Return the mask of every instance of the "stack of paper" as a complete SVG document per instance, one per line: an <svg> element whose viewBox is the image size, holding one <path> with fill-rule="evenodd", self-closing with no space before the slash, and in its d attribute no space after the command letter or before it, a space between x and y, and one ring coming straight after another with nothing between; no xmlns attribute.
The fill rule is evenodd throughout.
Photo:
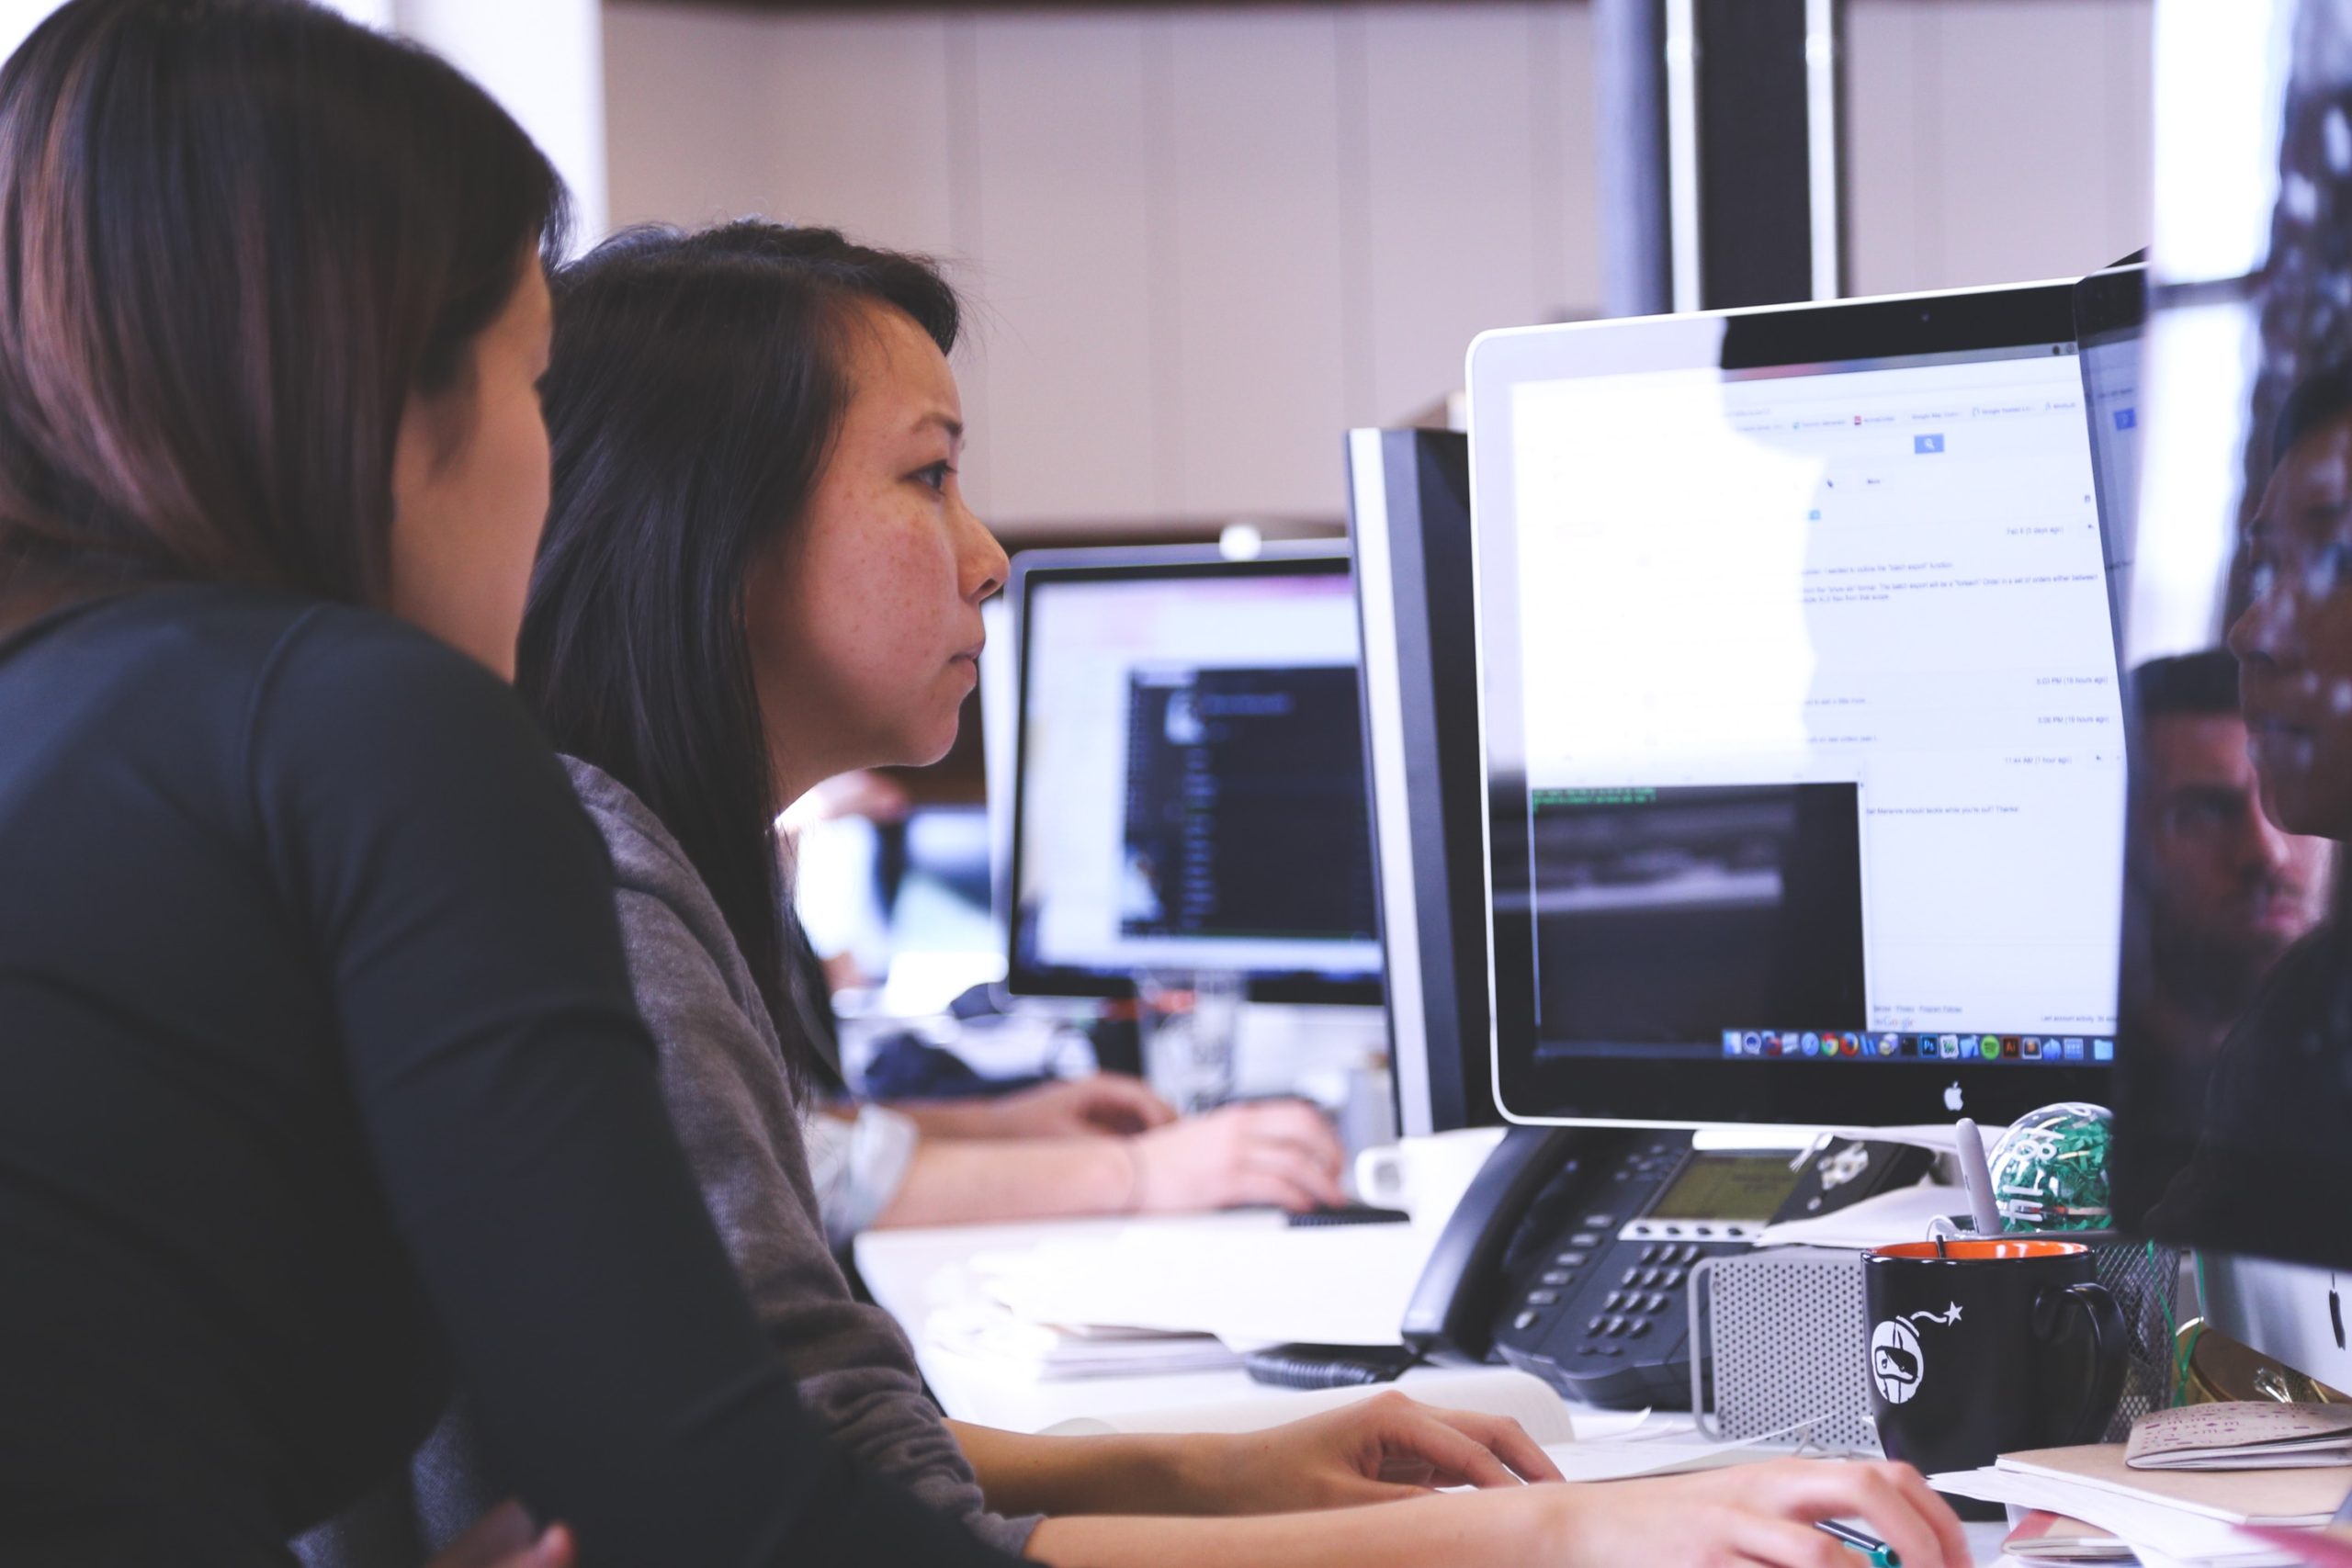
<svg viewBox="0 0 2352 1568"><path fill-rule="evenodd" d="M2336 1466L2352 1463L2352 1405L2240 1402L2199 1404L2154 1412L2136 1422L2125 1452L2129 1466L2143 1470L2242 1470Z"/></svg>
<svg viewBox="0 0 2352 1568"><path fill-rule="evenodd" d="M1029 1322L986 1302L965 1302L935 1308L924 1326L929 1342L956 1354L987 1360L1041 1380L1140 1376L1228 1369L1240 1366L1240 1356L1211 1335L1065 1325Z"/></svg>
<svg viewBox="0 0 2352 1568"><path fill-rule="evenodd" d="M2126 1464L2123 1444L2037 1450L2002 1457L1993 1468L1930 1476L1932 1486L1959 1495L2060 1514L2108 1531L2130 1545L2146 1568L2255 1568L2301 1562L2296 1551L2246 1535L2243 1526L2307 1529L2327 1522L2352 1484L2352 1467L2214 1472L2134 1471Z"/></svg>
<svg viewBox="0 0 2352 1568"><path fill-rule="evenodd" d="M1236 1348L1286 1342L1379 1346L1397 1344L1404 1311L1432 1239L1418 1225L1367 1225L1304 1229L1160 1222L973 1259L983 1294L1028 1323L1097 1325L1211 1335Z"/></svg>
<svg viewBox="0 0 2352 1568"><path fill-rule="evenodd" d="M2130 1546L2111 1531L2039 1508L2029 1512L2002 1543L2006 1555L2029 1562L2120 1562L2137 1561Z"/></svg>

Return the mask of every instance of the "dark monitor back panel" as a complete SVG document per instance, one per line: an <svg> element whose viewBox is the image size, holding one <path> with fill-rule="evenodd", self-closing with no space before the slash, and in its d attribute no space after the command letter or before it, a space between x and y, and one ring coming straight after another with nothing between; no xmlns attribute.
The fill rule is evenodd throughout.
<svg viewBox="0 0 2352 1568"><path fill-rule="evenodd" d="M1456 431L1363 429L1349 436L1351 503L1365 657L1365 737L1373 784L1374 835L1401 1129L1409 1134L1501 1124L1492 1091L1487 961L1482 795L1466 438Z"/></svg>

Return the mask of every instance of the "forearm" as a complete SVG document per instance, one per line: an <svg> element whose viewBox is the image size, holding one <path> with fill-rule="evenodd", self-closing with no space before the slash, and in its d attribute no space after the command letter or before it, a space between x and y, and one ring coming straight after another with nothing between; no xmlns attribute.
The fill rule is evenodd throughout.
<svg viewBox="0 0 2352 1568"><path fill-rule="evenodd" d="M887 1107L914 1122L927 1139L972 1140L996 1139L1003 1136L996 1101L988 1098L963 1100L889 1101Z"/></svg>
<svg viewBox="0 0 2352 1568"><path fill-rule="evenodd" d="M1233 1518L1053 1517L1043 1522L1030 1539L1026 1555L1044 1563L1100 1568L1193 1568L1201 1562L1244 1562L1259 1568L1419 1568L1427 1564L1517 1564L1568 1560L1552 1506L1565 1487L1546 1486L1496 1492L1430 1495L1401 1502L1330 1512Z"/></svg>
<svg viewBox="0 0 2352 1568"><path fill-rule="evenodd" d="M1196 1438L1152 1434L1059 1437L1029 1435L951 1421L947 1424L972 1466L990 1508L1002 1515L1193 1515L1217 1511Z"/></svg>
<svg viewBox="0 0 2352 1568"><path fill-rule="evenodd" d="M981 1144L925 1139L918 1148L899 1189L875 1223L881 1229L1119 1213L1132 1206L1138 1184L1134 1156L1123 1140L1108 1137L1003 1140Z"/></svg>

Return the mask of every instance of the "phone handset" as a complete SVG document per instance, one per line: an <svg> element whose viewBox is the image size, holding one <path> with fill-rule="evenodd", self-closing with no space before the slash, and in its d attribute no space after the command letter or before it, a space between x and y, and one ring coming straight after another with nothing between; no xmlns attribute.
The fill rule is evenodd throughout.
<svg viewBox="0 0 2352 1568"><path fill-rule="evenodd" d="M1466 1190L1437 1241L1407 1307L1401 1328L1404 1343L1434 1360L1479 1362L1491 1351L1497 1309L1507 1277L1506 1260L1513 1241L1534 1216L1528 1212L1541 1193L1572 1189L1581 1166L1616 1142L1602 1130L1571 1127L1513 1127L1495 1148Z"/></svg>

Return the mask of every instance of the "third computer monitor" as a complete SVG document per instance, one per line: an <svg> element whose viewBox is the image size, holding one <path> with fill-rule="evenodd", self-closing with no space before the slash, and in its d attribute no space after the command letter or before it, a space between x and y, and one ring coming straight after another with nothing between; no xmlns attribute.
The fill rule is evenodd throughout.
<svg viewBox="0 0 2352 1568"><path fill-rule="evenodd" d="M2114 1047L2126 773L2115 637L2069 285L2055 285L1487 333L1470 351L1472 453L1495 947L1495 984L1497 1098L1514 1118L1885 1124L1969 1115L1997 1121L2059 1100L2103 1100Z"/></svg>
<svg viewBox="0 0 2352 1568"><path fill-rule="evenodd" d="M1365 795L1356 613L1344 547L1292 547L1244 561L1186 548L1028 552L1017 560L1012 585L1021 649L1007 984L1013 993L1069 996L1122 995L1141 971L1238 971L1258 999L1363 1004L1379 1000L1380 955Z"/></svg>

